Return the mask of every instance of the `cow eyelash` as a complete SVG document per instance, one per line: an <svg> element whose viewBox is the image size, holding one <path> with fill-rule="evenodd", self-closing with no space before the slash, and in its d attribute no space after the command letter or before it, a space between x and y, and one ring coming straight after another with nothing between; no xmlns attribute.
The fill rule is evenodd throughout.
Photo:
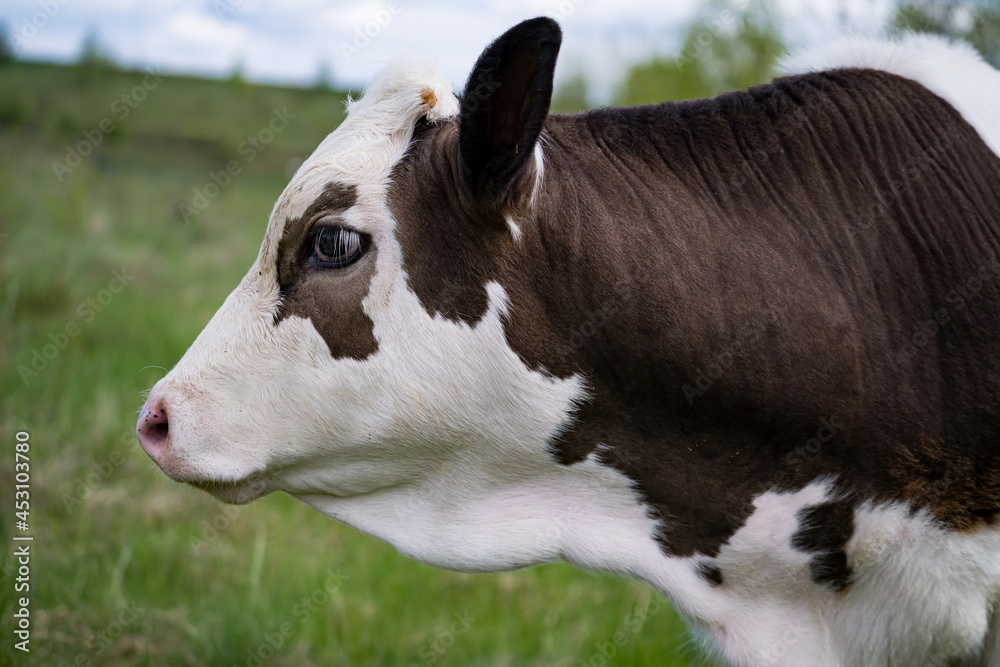
<svg viewBox="0 0 1000 667"><path fill-rule="evenodd" d="M360 259L367 247L367 239L360 233L354 230L342 227L320 227L314 232L313 236L311 257L323 268L343 268Z"/></svg>

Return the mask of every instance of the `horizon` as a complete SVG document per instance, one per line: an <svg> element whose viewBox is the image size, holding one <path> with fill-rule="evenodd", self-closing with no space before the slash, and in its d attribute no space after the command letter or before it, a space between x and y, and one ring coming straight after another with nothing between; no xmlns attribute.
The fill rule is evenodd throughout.
<svg viewBox="0 0 1000 667"><path fill-rule="evenodd" d="M593 103L608 103L628 67L658 57L668 58L679 53L686 28L699 19L725 30L728 8L745 8L750 0L740 0L711 9L699 0L683 0L666 8L647 0L631 0L613 5L592 0L522 0L504 5L489 3L461 4L454 0L437 0L414 7L404 0L357 0L326 7L320 0L295 0L290 11L259 0L164 0L146 5L138 0L14 0L0 10L0 15L19 60L71 64L79 60L88 39L94 39L102 52L121 68L225 80L237 74L256 84L312 88L324 77L335 90L359 90L387 62L410 53L427 54L437 61L458 91L481 50L507 28L529 17L547 15L559 21L565 33L556 85L578 74L586 75ZM773 5L789 48L884 24L895 4L889 0L776 0Z"/></svg>

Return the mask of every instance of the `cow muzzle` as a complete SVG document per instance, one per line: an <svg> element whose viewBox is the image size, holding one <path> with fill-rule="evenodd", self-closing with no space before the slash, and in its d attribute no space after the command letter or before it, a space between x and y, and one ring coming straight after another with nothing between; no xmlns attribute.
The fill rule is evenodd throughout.
<svg viewBox="0 0 1000 667"><path fill-rule="evenodd" d="M263 470L238 479L226 479L232 471L214 471L203 470L173 448L168 404L160 398L151 396L140 412L136 428L137 437L143 449L164 473L175 481L187 483L210 493L225 502L233 504L245 504L273 491Z"/></svg>

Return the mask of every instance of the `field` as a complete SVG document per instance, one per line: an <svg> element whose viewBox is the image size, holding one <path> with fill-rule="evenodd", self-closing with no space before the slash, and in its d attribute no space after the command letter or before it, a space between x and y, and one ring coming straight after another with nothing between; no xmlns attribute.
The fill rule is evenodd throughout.
<svg viewBox="0 0 1000 667"><path fill-rule="evenodd" d="M658 594L641 584L553 565L494 576L441 572L399 556L392 548L338 524L279 492L243 508L229 507L194 489L171 482L155 468L133 439L134 423L145 392L174 364L253 261L272 205L295 167L343 116L343 92L289 89L112 71L16 63L0 65L0 365L2 375L0 492L3 496L0 665L528 665L567 666L702 664L684 636L683 624ZM16 652L11 631L16 569L12 534L31 535L31 653ZM15 433L30 433L30 514L27 532L14 526Z"/></svg>

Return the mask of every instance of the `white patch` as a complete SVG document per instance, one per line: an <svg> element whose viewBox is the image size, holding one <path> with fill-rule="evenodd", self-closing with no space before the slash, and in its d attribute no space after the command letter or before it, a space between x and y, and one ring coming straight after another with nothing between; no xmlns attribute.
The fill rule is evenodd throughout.
<svg viewBox="0 0 1000 667"><path fill-rule="evenodd" d="M810 555L792 548L792 537L800 528L798 514L804 508L830 500L830 482L820 480L796 492L784 493L767 492L754 499L754 511L747 521L721 549L714 563L723 573L723 585L701 593L708 603L701 625L717 644L723 657L735 665L754 665L830 667L841 664L830 659L832 642L821 614L815 613L833 596L829 590L812 582L809 571ZM688 566L693 567L700 559L694 558Z"/></svg>
<svg viewBox="0 0 1000 667"><path fill-rule="evenodd" d="M866 68L882 70L916 81L955 107L995 153L1000 156L1000 79L1000 73L985 62L971 46L963 42L952 42L941 36L922 34L908 34L899 39L851 37L840 38L823 47L804 50L784 60L780 67L782 71L791 74L846 68Z"/></svg>
<svg viewBox="0 0 1000 667"><path fill-rule="evenodd" d="M944 664L945 657L959 657L974 665L988 665L1000 658L998 654L987 655L985 645L991 620L995 623L1000 597L1000 530L983 528L969 534L945 530L923 511L913 514L901 503L862 507L856 514L856 532L847 545L848 559L857 569L855 582L848 591L843 604L832 609L831 622L841 636L854 636L860 640L844 656L846 665L877 657L882 664ZM878 609L879 613L863 612Z"/></svg>
<svg viewBox="0 0 1000 667"><path fill-rule="evenodd" d="M845 550L855 576L850 586L840 594L811 581L808 565L813 555L791 548L791 538L800 528L799 511L830 499L830 482L817 482L793 493L765 493L754 500L755 512L721 550L714 563L723 571L724 585L700 592L703 603L697 626L714 640L722 655L733 665L791 667L847 667L857 665L945 665L957 658L965 664L986 667L1000 660L996 636L1000 615L1000 531L984 529L970 535L945 530L923 512L912 514L904 504L865 505L855 513L855 531ZM687 559L692 571L702 558Z"/></svg>

